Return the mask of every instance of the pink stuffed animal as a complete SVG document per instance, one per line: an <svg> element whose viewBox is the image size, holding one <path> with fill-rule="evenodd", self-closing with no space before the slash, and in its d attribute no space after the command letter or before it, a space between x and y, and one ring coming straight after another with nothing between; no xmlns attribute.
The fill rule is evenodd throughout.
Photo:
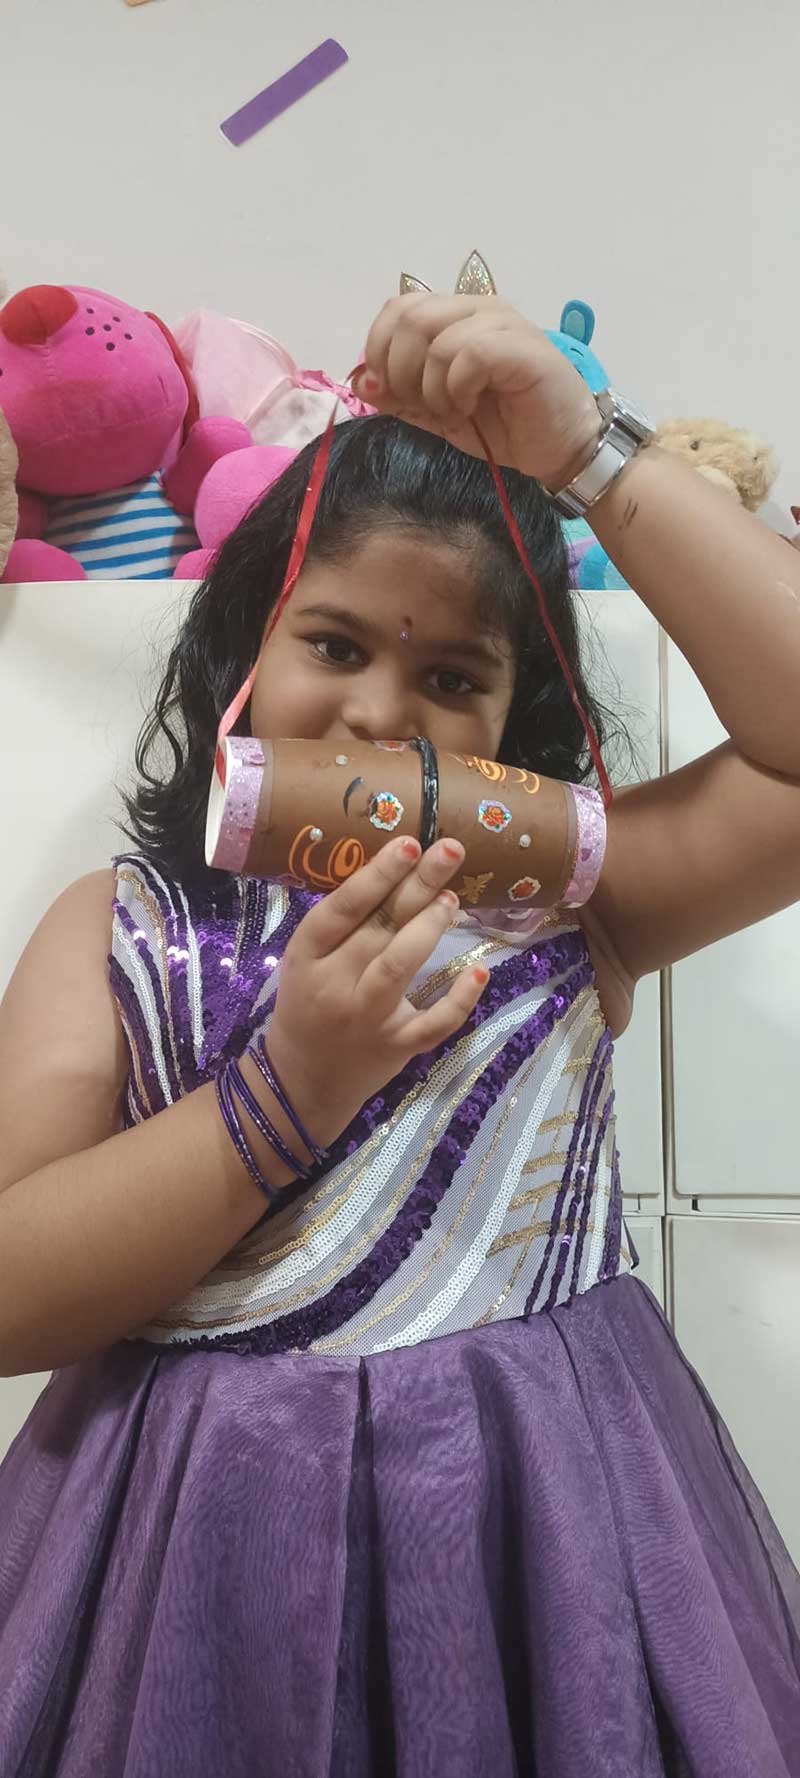
<svg viewBox="0 0 800 1778"><path fill-rule="evenodd" d="M214 464L202 482L195 506L195 525L202 547L185 555L176 566L175 577L182 579L202 579L209 573L220 546L254 505L263 498L269 487L277 480L297 454L293 449L276 445L265 445L231 453Z"/></svg>
<svg viewBox="0 0 800 1778"><path fill-rule="evenodd" d="M217 459L252 443L247 426L231 417L199 417L191 376L173 338L160 319L117 299L85 287L39 286L18 292L0 310L0 401L19 455L20 523L3 578L12 581L172 576L177 559L198 541L190 521L201 482Z"/></svg>

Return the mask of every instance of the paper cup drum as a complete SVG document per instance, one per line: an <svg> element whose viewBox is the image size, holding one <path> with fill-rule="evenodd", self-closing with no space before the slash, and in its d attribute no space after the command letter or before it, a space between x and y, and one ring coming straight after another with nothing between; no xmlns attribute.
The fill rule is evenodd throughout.
<svg viewBox="0 0 800 1778"><path fill-rule="evenodd" d="M206 833L206 860L210 866L239 874L292 882L326 893L336 888L372 857L394 835L413 835L426 847L441 833L459 839L467 851L462 876L451 885L465 905L489 907L575 907L587 902L597 883L605 850L605 815L600 795L585 786L573 786L515 767L470 756L439 754L425 740L363 744L283 740L271 741L233 736L220 743L210 794Z"/></svg>

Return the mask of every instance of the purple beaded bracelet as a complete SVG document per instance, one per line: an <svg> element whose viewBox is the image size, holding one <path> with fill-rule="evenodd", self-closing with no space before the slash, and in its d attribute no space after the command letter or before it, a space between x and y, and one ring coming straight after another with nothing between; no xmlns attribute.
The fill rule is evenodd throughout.
<svg viewBox="0 0 800 1778"><path fill-rule="evenodd" d="M245 1108L255 1126L287 1168L299 1178L306 1180L310 1177L310 1168L298 1160L274 1126L247 1083L236 1060L227 1063L226 1071L229 1084Z"/></svg>
<svg viewBox="0 0 800 1778"><path fill-rule="evenodd" d="M327 1151L315 1143L308 1133L294 1109L270 1059L263 1034L250 1048L248 1053L258 1068L267 1085L303 1144L317 1165L322 1165L328 1158Z"/></svg>
<svg viewBox="0 0 800 1778"><path fill-rule="evenodd" d="M254 1182L270 1202L277 1202L281 1195L280 1190L274 1187L264 1178L251 1153L237 1114L230 1085L227 1076L227 1069L223 1069L215 1078L215 1086L219 1107L226 1129L239 1156Z"/></svg>
<svg viewBox="0 0 800 1778"><path fill-rule="evenodd" d="M269 1119L247 1083L236 1060L231 1060L220 1070L214 1082L221 1114L231 1140L254 1182L270 1201L277 1201L282 1195L281 1189L273 1187L264 1177L252 1154L237 1111L236 1096L240 1101L258 1130L290 1173L306 1182L311 1177L311 1169L297 1159Z"/></svg>

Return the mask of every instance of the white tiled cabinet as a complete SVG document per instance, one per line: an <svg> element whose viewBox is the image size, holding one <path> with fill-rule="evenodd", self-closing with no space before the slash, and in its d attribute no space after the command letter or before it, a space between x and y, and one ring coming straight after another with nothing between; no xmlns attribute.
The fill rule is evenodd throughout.
<svg viewBox="0 0 800 1778"><path fill-rule="evenodd" d="M800 1152L795 1135L800 1034L800 904L685 961L672 972L675 1098L675 1176L670 1195L670 1208L688 1210L696 1198L701 1212L800 1211ZM670 762L674 769L723 740L725 735L698 682L676 649L669 647L668 690Z"/></svg>
<svg viewBox="0 0 800 1778"><path fill-rule="evenodd" d="M667 1180L667 1298L676 1333L719 1407L796 1560L800 1563L800 1160L796 1135L800 1046L800 905L681 962L672 973L672 1016L674 1163ZM671 765L676 768L725 737L694 675L672 646L668 654L668 727Z"/></svg>
<svg viewBox="0 0 800 1778"><path fill-rule="evenodd" d="M59 891L81 874L108 864L111 855L126 845L113 820L120 806L116 786L125 779L158 659L171 637L184 588L167 583L91 582L0 588L0 678L4 734L15 764L0 776L0 830L14 847L13 868L0 876L0 995L33 928ZM0 1380L0 1461L47 1380L46 1374Z"/></svg>
<svg viewBox="0 0 800 1778"><path fill-rule="evenodd" d="M756 1218L692 1214L667 1218L668 1311L684 1353L700 1374L767 1504L797 1565L800 1560L800 1215Z"/></svg>

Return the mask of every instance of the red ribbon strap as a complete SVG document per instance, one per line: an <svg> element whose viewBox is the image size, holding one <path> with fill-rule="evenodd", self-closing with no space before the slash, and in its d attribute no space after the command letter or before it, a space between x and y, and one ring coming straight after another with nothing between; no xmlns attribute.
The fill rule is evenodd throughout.
<svg viewBox="0 0 800 1778"><path fill-rule="evenodd" d="M329 459L338 402L337 398L315 456L309 481L305 492L282 589L275 607L266 625L262 641L253 668L220 720L217 737L216 767L219 776L224 785L224 766L220 743L228 735L248 700L264 650L291 596L303 565L314 519Z"/></svg>
<svg viewBox="0 0 800 1778"><path fill-rule="evenodd" d="M605 807L609 807L613 799L613 794L595 730L581 703L570 667L550 618L543 589L531 565L503 480L488 443L474 418L472 423L492 474L507 526L522 566L535 591L545 629L565 678L570 695L584 730L600 785Z"/></svg>

